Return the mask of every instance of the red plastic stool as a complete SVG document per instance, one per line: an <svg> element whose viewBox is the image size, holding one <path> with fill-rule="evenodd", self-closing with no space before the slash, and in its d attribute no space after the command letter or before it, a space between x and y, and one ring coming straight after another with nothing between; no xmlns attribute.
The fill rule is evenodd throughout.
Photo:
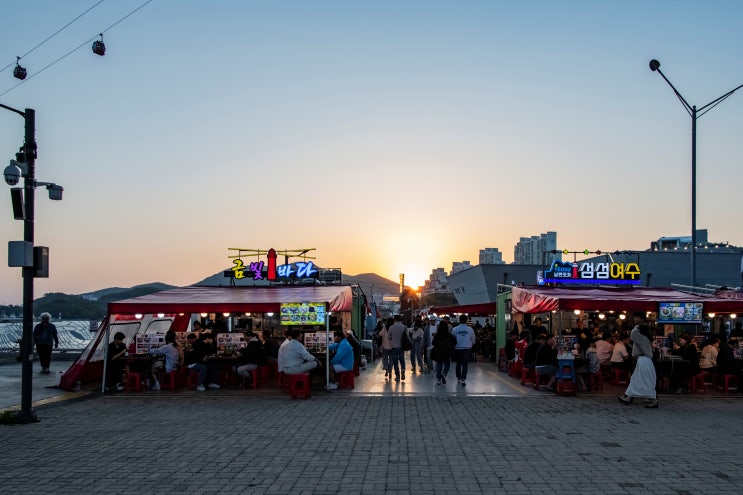
<svg viewBox="0 0 743 495"><path fill-rule="evenodd" d="M140 373L134 372L129 372L126 379L125 386L125 391L130 392L141 392L142 390L141 376Z"/></svg>
<svg viewBox="0 0 743 495"><path fill-rule="evenodd" d="M534 384L535 379L534 374L534 369L532 368L522 367L521 374L521 383L524 387L528 384Z"/></svg>
<svg viewBox="0 0 743 495"><path fill-rule="evenodd" d="M281 371L278 371L277 383L280 389L285 392L288 391L288 375Z"/></svg>
<svg viewBox="0 0 743 495"><path fill-rule="evenodd" d="M160 385L161 389L167 389L175 391L177 386L177 372L176 370L163 374L160 381Z"/></svg>
<svg viewBox="0 0 743 495"><path fill-rule="evenodd" d="M690 377L689 384L689 388L692 394L701 393L706 393L705 384L705 377L704 373L700 373Z"/></svg>
<svg viewBox="0 0 743 495"><path fill-rule="evenodd" d="M271 371L269 365L259 365L257 369L258 385L264 384L268 382Z"/></svg>
<svg viewBox="0 0 743 495"><path fill-rule="evenodd" d="M251 370L247 372L251 378L249 385L252 388L258 388L258 369L255 370ZM241 388L247 388L246 385L248 383L246 377L241 377Z"/></svg>
<svg viewBox="0 0 743 495"><path fill-rule="evenodd" d="M337 374L338 378L338 389L348 388L355 389L354 375L354 371L344 371Z"/></svg>
<svg viewBox="0 0 743 495"><path fill-rule="evenodd" d="M292 375L284 374L288 382L288 390L292 399L296 398L309 399L311 391L309 373L304 373L300 374L294 374Z"/></svg>
<svg viewBox="0 0 743 495"><path fill-rule="evenodd" d="M737 391L738 382L737 379L737 375L731 374L724 374L720 376L720 382L722 382L722 390L725 394L729 393L729 390L732 389Z"/></svg>
<svg viewBox="0 0 743 495"><path fill-rule="evenodd" d="M629 373L625 370L613 368L612 372L613 372L611 384L617 386L623 384L627 384L629 380Z"/></svg>

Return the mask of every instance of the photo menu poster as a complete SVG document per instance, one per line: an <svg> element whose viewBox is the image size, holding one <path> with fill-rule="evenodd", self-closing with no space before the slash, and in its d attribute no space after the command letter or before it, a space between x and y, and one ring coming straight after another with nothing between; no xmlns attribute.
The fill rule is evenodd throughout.
<svg viewBox="0 0 743 495"><path fill-rule="evenodd" d="M701 323L703 318L703 303L699 302L659 302L658 323L695 324Z"/></svg>
<svg viewBox="0 0 743 495"><path fill-rule="evenodd" d="M557 349L558 359L574 359L574 355L573 351L577 342L577 335L564 335L556 337L557 341Z"/></svg>
<svg viewBox="0 0 743 495"><path fill-rule="evenodd" d="M280 304L281 322L282 325L325 325L326 312L325 311L325 303L319 303L304 302L300 303L284 303Z"/></svg>

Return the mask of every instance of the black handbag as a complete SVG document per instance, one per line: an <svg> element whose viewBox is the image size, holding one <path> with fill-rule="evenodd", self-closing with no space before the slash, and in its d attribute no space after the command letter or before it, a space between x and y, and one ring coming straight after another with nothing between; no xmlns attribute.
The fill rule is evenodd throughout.
<svg viewBox="0 0 743 495"><path fill-rule="evenodd" d="M401 340L401 347L403 351L408 351L412 349L412 344L407 332L407 330L406 329L403 333Z"/></svg>

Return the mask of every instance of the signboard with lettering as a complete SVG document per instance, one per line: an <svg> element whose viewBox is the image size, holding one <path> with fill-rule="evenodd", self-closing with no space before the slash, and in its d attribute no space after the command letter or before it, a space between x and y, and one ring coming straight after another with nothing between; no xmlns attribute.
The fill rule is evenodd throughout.
<svg viewBox="0 0 743 495"><path fill-rule="evenodd" d="M326 316L325 303L301 302L303 303L282 303L280 306L280 315L281 325L324 325Z"/></svg>
<svg viewBox="0 0 743 495"><path fill-rule="evenodd" d="M547 283L597 284L622 285L635 285L640 284L640 269L638 263L634 262L623 263L619 262L597 262L593 261L575 262L553 260L550 268L537 278L540 285Z"/></svg>

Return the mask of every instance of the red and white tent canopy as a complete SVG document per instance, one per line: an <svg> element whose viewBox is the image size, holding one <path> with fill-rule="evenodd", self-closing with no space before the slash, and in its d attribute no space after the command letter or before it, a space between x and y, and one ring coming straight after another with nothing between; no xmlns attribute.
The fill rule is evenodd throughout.
<svg viewBox="0 0 743 495"><path fill-rule="evenodd" d="M659 288L603 288L534 286L512 287L512 307L515 312L534 314L557 310L616 311L658 311L658 302L704 302L704 311L720 313L743 313L743 300L729 299L711 296L701 296L671 289Z"/></svg>

